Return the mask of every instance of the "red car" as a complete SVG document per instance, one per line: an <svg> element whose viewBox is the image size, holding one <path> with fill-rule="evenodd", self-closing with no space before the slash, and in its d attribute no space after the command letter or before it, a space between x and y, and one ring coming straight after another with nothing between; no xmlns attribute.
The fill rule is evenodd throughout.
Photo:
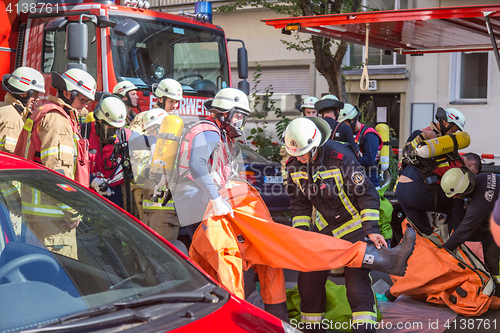
<svg viewBox="0 0 500 333"><path fill-rule="evenodd" d="M0 332L162 332L174 330L180 332L299 332L295 328L260 309L228 293L195 265L183 253L132 216L95 193L67 178L38 164L0 152Z"/></svg>

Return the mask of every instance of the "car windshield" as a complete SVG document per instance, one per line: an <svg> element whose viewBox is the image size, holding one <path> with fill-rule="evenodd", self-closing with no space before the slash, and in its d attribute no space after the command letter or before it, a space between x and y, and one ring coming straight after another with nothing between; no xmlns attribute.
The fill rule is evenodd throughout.
<svg viewBox="0 0 500 333"><path fill-rule="evenodd" d="M212 282L160 240L156 238L141 225L115 207L64 178L46 170L0 171L0 294L2 298L0 305L0 332L33 328L42 323L49 323L63 316L94 309L114 302L128 302L141 298L162 294L167 295L205 290Z"/></svg>
<svg viewBox="0 0 500 333"><path fill-rule="evenodd" d="M178 80L182 85L185 93L191 93L211 91L215 93L221 89L230 86L227 53L223 32L213 29L207 29L200 26L164 20L150 20L133 17L140 25L139 30L131 36L124 37L116 35L111 29L111 43L114 71L118 81L129 80L139 87L146 87L150 88L153 83L157 83L166 78L172 78ZM111 20L117 22L125 17L109 15Z"/></svg>

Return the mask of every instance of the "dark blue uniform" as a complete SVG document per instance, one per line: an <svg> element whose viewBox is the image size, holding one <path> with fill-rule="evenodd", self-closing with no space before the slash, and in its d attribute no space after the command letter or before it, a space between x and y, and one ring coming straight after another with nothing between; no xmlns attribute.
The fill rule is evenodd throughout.
<svg viewBox="0 0 500 333"><path fill-rule="evenodd" d="M374 185L376 187L380 186L380 180L378 170L378 162L377 157L379 153L379 148L380 140L376 133L370 132L366 132L361 134L363 137L359 139L358 145L361 152L361 156L359 157L359 161L362 166L364 166L366 172L369 178ZM355 135L358 133L357 131Z"/></svg>
<svg viewBox="0 0 500 333"><path fill-rule="evenodd" d="M363 240L366 235L373 233L380 233L378 224L379 214L379 195L372 183L367 179L364 169L359 163L353 150L348 145L329 139L318 151L316 158L304 165L295 158L291 158L286 165L288 186L293 216L292 222L294 227L333 236L352 242ZM353 313L353 321L365 319L372 323L376 322L375 298L371 286L369 270L344 267L347 297ZM329 271L320 271L316 272L299 272L298 287L301 300L301 311L303 321L320 322L325 311L326 301L325 285ZM311 216L313 205L318 211L318 219L311 224ZM361 324L356 331L365 331Z"/></svg>
<svg viewBox="0 0 500 333"><path fill-rule="evenodd" d="M356 146L353 135L352 131L349 125L342 123L340 123L336 120L330 117L325 117L321 119L323 119L327 122L332 130L332 135L330 139L331 140L333 140L348 143L352 145L352 146Z"/></svg>

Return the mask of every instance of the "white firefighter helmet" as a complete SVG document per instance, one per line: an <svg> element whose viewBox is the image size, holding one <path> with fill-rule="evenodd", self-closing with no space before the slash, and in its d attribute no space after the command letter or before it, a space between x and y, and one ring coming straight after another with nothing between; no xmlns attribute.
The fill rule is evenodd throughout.
<svg viewBox="0 0 500 333"><path fill-rule="evenodd" d="M124 126L126 118L127 112L126 106L122 100L118 97L114 95L106 95L101 98L94 112L94 117L99 120L101 120L112 126L116 128L120 128Z"/></svg>
<svg viewBox="0 0 500 333"><path fill-rule="evenodd" d="M90 74L83 70L78 68L73 68L64 72L61 76L64 81L66 85L66 91L70 92L75 91L92 100L94 100L96 89L96 82L94 78Z"/></svg>
<svg viewBox="0 0 500 333"><path fill-rule="evenodd" d="M139 89L131 82L129 81L122 81L115 85L115 86L113 89L113 94L120 95L118 96L125 97L127 93L127 92L137 90Z"/></svg>
<svg viewBox="0 0 500 333"><path fill-rule="evenodd" d="M473 173L466 167L461 167L459 168L452 168L445 172L441 180L441 186L446 196L450 198L456 195L465 195L471 193L474 188L475 184L475 177Z"/></svg>
<svg viewBox="0 0 500 333"><path fill-rule="evenodd" d="M249 103L247 95L242 91L238 89L234 88L224 88L217 93L214 98L209 100L205 101L204 105L207 110L213 110L218 113L225 113L233 109L238 109L247 113L249 115L250 111Z"/></svg>
<svg viewBox="0 0 500 333"><path fill-rule="evenodd" d="M328 123L324 119L316 117L302 117L292 120L285 129L284 136L285 148L288 154L295 157L303 155L314 149L323 145L329 138L331 133L331 129Z"/></svg>
<svg viewBox="0 0 500 333"><path fill-rule="evenodd" d="M315 108L315 104L319 99L313 96L309 96L305 98L304 99L300 107L300 111L303 112L304 110L304 108L309 108L313 109Z"/></svg>
<svg viewBox="0 0 500 333"><path fill-rule="evenodd" d="M351 120L357 117L358 115L358 110L352 105L348 103L344 103L344 108L341 109L337 120L338 122L342 122L346 120Z"/></svg>
<svg viewBox="0 0 500 333"><path fill-rule="evenodd" d="M148 111L143 115L142 120L142 126L144 131L145 131L152 126L156 125L160 126L163 120L168 114L164 109L159 108L155 108Z"/></svg>
<svg viewBox="0 0 500 333"><path fill-rule="evenodd" d="M5 90L11 93L18 94L22 94L31 90L43 93L45 93L44 84L45 83L43 75L35 69L28 67L19 67L10 74L4 75L2 79L2 83Z"/></svg>
<svg viewBox="0 0 500 333"><path fill-rule="evenodd" d="M454 108L450 108L444 109L440 107L439 107L436 112L436 116L435 116L437 120L443 120L449 123L453 123L457 125L462 132L465 125L465 117L462 112Z"/></svg>
<svg viewBox="0 0 500 333"><path fill-rule="evenodd" d="M183 98L183 90L181 84L175 80L170 78L166 78L161 81L156 87L154 91L154 94L157 98L166 97L179 101Z"/></svg>
<svg viewBox="0 0 500 333"><path fill-rule="evenodd" d="M243 135L243 129L250 112L248 97L243 91L235 88L223 88L213 98L204 102L204 107L210 112L216 112L216 117L221 123L222 127L227 133L228 137L233 138L238 137Z"/></svg>

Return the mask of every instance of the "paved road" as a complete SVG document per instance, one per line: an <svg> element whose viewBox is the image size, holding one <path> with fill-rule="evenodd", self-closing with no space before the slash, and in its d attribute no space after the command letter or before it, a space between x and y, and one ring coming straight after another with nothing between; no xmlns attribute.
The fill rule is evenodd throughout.
<svg viewBox="0 0 500 333"><path fill-rule="evenodd" d="M390 321L393 324L388 324L382 329L377 330L378 333L403 332L409 333L442 332L450 333L459 332L489 333L500 332L500 310L490 310L479 317L465 317L457 314L447 307L433 304L424 301L416 300L407 296L402 296L395 302L379 302L379 308L386 321ZM386 274L378 272L372 272L372 279L375 286L375 290L385 284L390 285L392 284L390 277ZM245 273L245 291L246 295L251 295L255 290L254 273L251 269ZM295 271L285 270L285 279L288 285L296 284L298 273ZM344 284L344 277L330 277L330 279L337 284ZM395 325L400 325L401 329L397 329ZM389 325L395 326L389 328Z"/></svg>

